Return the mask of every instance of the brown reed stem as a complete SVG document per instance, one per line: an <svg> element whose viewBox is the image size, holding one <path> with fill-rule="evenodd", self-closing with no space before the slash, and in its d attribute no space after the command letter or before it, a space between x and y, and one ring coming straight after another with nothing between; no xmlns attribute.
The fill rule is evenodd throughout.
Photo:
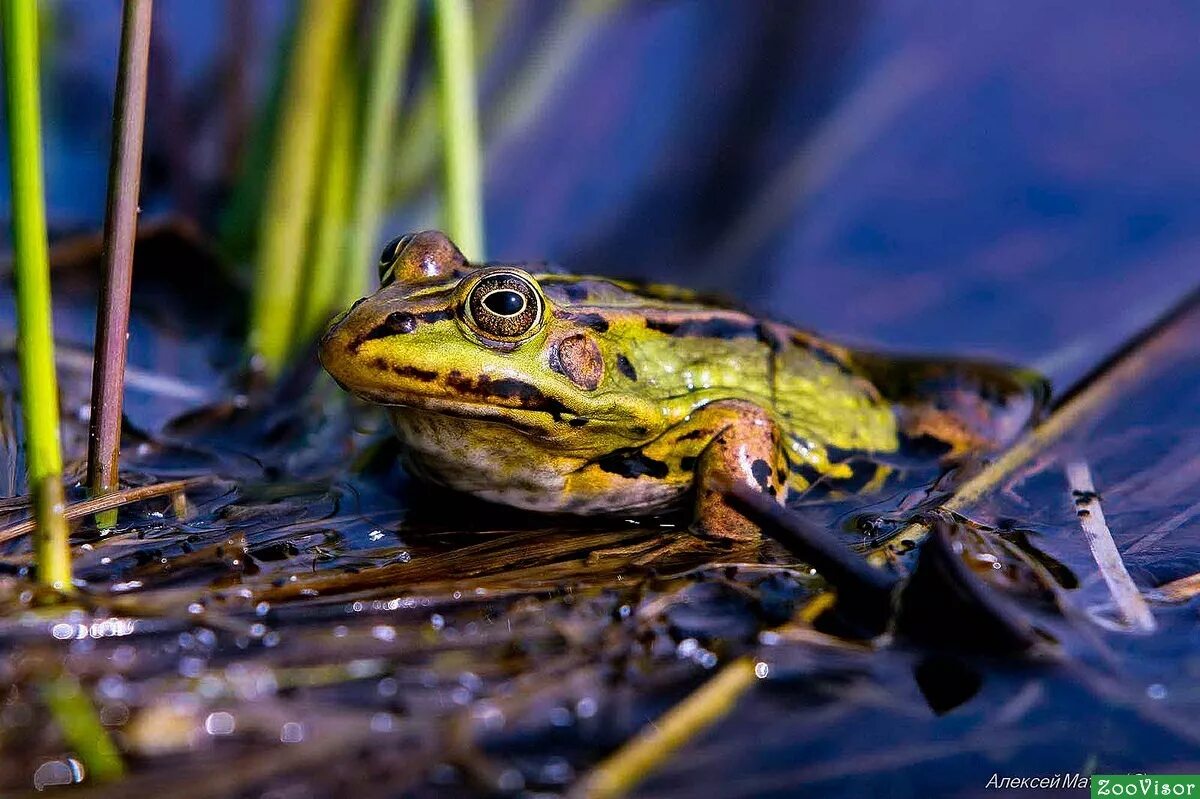
<svg viewBox="0 0 1200 799"><path fill-rule="evenodd" d="M119 482L119 455L134 249L136 236L152 10L152 0L125 0L113 121L103 253L104 267L100 306L98 310L89 435L87 483L94 496L101 496L116 489ZM117 518L115 510L96 517L98 527L114 527Z"/></svg>

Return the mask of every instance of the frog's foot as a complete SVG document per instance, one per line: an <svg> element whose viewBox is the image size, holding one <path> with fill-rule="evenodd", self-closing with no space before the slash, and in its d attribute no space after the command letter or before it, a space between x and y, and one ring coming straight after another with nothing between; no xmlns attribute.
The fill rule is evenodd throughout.
<svg viewBox="0 0 1200 799"><path fill-rule="evenodd" d="M786 502L788 469L785 456L780 444L780 429L764 410L750 403L731 402L713 404L711 412L729 413L729 422L704 450L699 461L697 473L696 519L691 529L700 536L727 542L754 540L760 536L760 528L731 506L727 498L731 486L744 486L770 497L782 505Z"/></svg>

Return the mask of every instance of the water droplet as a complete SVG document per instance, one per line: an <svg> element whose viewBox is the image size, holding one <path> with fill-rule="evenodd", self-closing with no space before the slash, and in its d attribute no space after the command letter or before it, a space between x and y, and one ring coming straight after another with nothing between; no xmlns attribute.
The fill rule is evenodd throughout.
<svg viewBox="0 0 1200 799"><path fill-rule="evenodd" d="M584 719L593 717L596 713L598 708L596 701L590 697L584 697L577 702L575 711L577 716Z"/></svg>
<svg viewBox="0 0 1200 799"><path fill-rule="evenodd" d="M236 728L236 721L234 716L230 713L223 711L218 711L209 714L206 718L204 726L207 733L214 736L227 735L232 734Z"/></svg>
<svg viewBox="0 0 1200 799"><path fill-rule="evenodd" d="M280 737L280 741L284 743L301 743L304 739L304 727L298 722L288 722L281 726Z"/></svg>
<svg viewBox="0 0 1200 799"><path fill-rule="evenodd" d="M33 778L34 788L40 791L48 787L71 784L74 780L73 770L67 762L59 760L43 762L35 772Z"/></svg>

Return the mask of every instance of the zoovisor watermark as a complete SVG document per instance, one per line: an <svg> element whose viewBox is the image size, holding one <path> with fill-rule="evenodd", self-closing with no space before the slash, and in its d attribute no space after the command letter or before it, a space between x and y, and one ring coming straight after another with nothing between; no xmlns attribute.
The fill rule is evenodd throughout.
<svg viewBox="0 0 1200 799"><path fill-rule="evenodd" d="M1091 797L1200 797L1200 775L1093 775L1091 782Z"/></svg>
<svg viewBox="0 0 1200 799"><path fill-rule="evenodd" d="M1025 777L1005 776L994 773L987 783L986 788L1003 790L1022 789L1026 790L1065 789L1090 790L1091 797L1183 797L1200 798L1200 775L1135 774L1131 775L1090 775L1082 773L1070 773Z"/></svg>

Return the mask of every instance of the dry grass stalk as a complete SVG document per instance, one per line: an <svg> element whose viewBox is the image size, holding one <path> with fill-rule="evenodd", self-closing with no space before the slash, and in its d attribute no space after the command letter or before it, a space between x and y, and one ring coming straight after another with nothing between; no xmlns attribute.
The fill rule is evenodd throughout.
<svg viewBox="0 0 1200 799"><path fill-rule="evenodd" d="M1066 473L1079 520L1090 549L1108 588L1125 622L1133 631L1149 633L1156 629L1156 623L1148 606L1128 572L1107 525L1088 464L1082 461L1074 461L1066 464Z"/></svg>

